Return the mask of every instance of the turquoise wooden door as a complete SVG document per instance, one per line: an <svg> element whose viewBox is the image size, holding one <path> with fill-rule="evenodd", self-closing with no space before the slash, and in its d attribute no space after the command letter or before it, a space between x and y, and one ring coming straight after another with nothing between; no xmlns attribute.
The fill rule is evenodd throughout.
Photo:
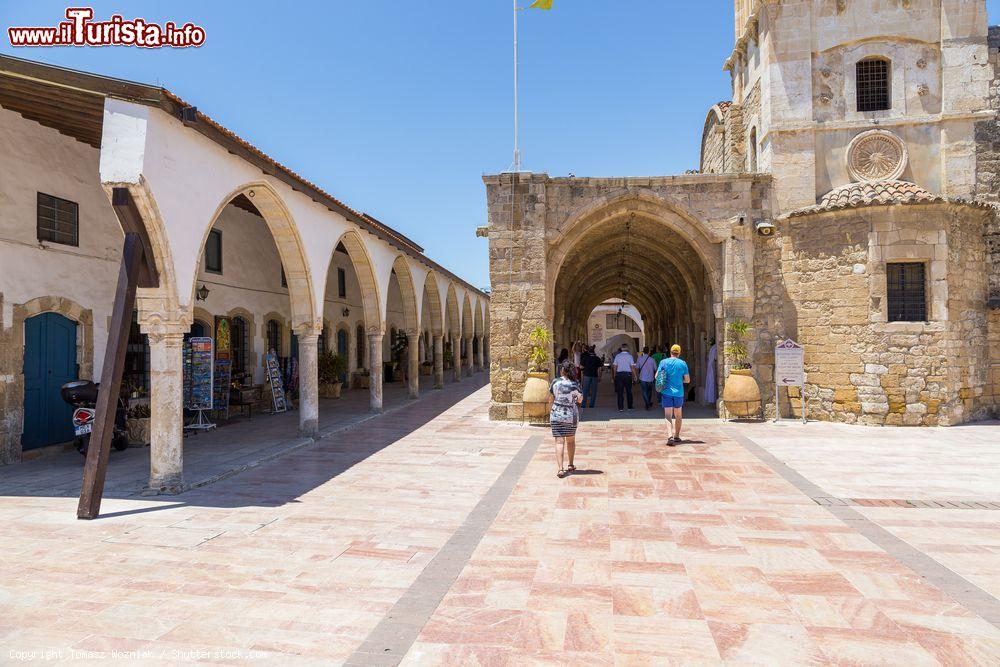
<svg viewBox="0 0 1000 667"><path fill-rule="evenodd" d="M22 436L22 448L26 450L71 440L74 436L71 421L73 408L62 400L59 390L64 383L77 379L76 342L77 338L76 323L56 313L44 313L26 320L25 326L24 376L25 380L24 425Z"/></svg>

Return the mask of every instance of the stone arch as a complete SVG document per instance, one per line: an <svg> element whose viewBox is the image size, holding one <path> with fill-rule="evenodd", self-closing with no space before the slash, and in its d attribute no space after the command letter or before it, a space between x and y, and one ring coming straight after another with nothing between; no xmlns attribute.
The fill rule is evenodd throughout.
<svg viewBox="0 0 1000 667"><path fill-rule="evenodd" d="M445 331L451 333L453 337L461 334L459 307L456 290L454 283L449 283L446 299L445 326Z"/></svg>
<svg viewBox="0 0 1000 667"><path fill-rule="evenodd" d="M25 322L32 317L45 313L56 313L78 323L76 345L80 379L94 380L94 333L93 312L70 299L58 296L42 296L30 300L22 304L14 304L12 318L14 351L22 356L25 344L24 335Z"/></svg>
<svg viewBox="0 0 1000 667"><path fill-rule="evenodd" d="M420 324L419 307L413 275L404 255L400 254L395 259L393 265L393 272L398 282L403 303L404 323L404 329L409 333L419 332Z"/></svg>
<svg viewBox="0 0 1000 667"><path fill-rule="evenodd" d="M206 325L210 334L214 339L214 315L206 309L196 305L193 310L192 326L194 321L199 321Z"/></svg>
<svg viewBox="0 0 1000 667"><path fill-rule="evenodd" d="M380 306L382 302L373 262L359 232L355 230L349 230L343 234L334 246L342 244L346 250L351 261L360 286L364 316L364 324L368 333L384 333L384 319L382 315Z"/></svg>
<svg viewBox="0 0 1000 667"><path fill-rule="evenodd" d="M462 302L461 332L463 338L471 337L474 333L474 327L473 314L470 296L469 296L468 292L465 292Z"/></svg>
<svg viewBox="0 0 1000 667"><path fill-rule="evenodd" d="M617 196L605 196L579 211L568 220L550 240L547 255L549 282L546 301L551 304L555 277L560 271L568 253L580 238L595 227L615 218L632 214L653 220L681 236L694 249L710 276L710 283L717 300L722 296L722 269L721 242L725 240L688 212L683 206L648 190L627 191Z"/></svg>
<svg viewBox="0 0 1000 667"><path fill-rule="evenodd" d="M427 274L424 285L424 295L429 307L431 330L432 334L437 335L441 335L444 331L445 326L444 317L442 310L442 301L436 273L432 271Z"/></svg>
<svg viewBox="0 0 1000 667"><path fill-rule="evenodd" d="M474 309L473 334L476 337L480 337L484 335L484 325L483 304L477 295Z"/></svg>
<svg viewBox="0 0 1000 667"><path fill-rule="evenodd" d="M268 182L258 181L240 186L225 196L203 231L197 265L201 265L208 236L225 208L239 195L244 195L258 211L268 227L278 252L285 274L291 308L291 329L306 327L318 329L323 313L317 314L314 305L312 278L302 240L295 222L278 192ZM189 303L194 303L198 280L196 271L191 287Z"/></svg>

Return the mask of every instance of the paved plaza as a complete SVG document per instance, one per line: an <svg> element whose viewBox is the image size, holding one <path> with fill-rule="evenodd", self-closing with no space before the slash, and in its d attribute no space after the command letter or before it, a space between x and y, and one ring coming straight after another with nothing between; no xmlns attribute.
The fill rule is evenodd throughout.
<svg viewBox="0 0 1000 667"><path fill-rule="evenodd" d="M75 519L75 498L59 489L10 492L9 477L1 479L0 644L4 665L30 658L88 665L99 659L171 665L183 662L382 665L661 664L821 664L992 665L1000 662L1000 487L1000 425L915 430L871 429L816 423L734 424L691 410L682 446L665 448L655 412L588 411L579 433L578 474L558 481L547 429L488 420L489 389L470 378L396 407L386 415L349 424L289 451L178 496L150 498L124 494L104 500L104 517L87 523ZM59 463L29 463L32 476L62 475Z"/></svg>

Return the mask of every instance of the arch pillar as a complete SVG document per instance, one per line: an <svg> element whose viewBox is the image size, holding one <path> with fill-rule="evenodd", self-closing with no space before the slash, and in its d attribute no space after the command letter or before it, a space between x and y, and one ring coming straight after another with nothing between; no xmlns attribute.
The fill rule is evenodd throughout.
<svg viewBox="0 0 1000 667"><path fill-rule="evenodd" d="M299 434L308 437L315 436L318 432L319 400L318 373L318 346L319 332L311 326L302 326L295 330L298 343L299 367Z"/></svg>
<svg viewBox="0 0 1000 667"><path fill-rule="evenodd" d="M147 333L150 352L150 478L143 495L170 494L179 493L185 489L183 470L183 353L184 331L180 326L166 328L161 325L152 332L144 322L142 329Z"/></svg>
<svg viewBox="0 0 1000 667"><path fill-rule="evenodd" d="M433 337L433 367L434 389L443 389L444 385L444 363L443 334L435 333Z"/></svg>
<svg viewBox="0 0 1000 667"><path fill-rule="evenodd" d="M383 411L383 381L384 377L383 362L383 341L384 335L382 331L377 329L371 329L367 332L368 342L368 358L370 373L370 411L379 413Z"/></svg>
<svg viewBox="0 0 1000 667"><path fill-rule="evenodd" d="M412 399L419 398L419 366L420 362L419 355L421 337L416 329L406 329L406 335L408 343L407 350L407 373L408 397Z"/></svg>
<svg viewBox="0 0 1000 667"><path fill-rule="evenodd" d="M482 335L477 336L477 344L478 348L476 352L476 372L482 372L484 369L484 355L483 350L485 337Z"/></svg>

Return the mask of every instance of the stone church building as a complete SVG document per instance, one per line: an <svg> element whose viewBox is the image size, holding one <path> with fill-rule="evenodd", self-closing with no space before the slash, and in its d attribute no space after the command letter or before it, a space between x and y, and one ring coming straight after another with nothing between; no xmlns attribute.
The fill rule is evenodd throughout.
<svg viewBox="0 0 1000 667"><path fill-rule="evenodd" d="M486 177L492 292L490 329L493 419L519 419L527 364L527 333L540 324L552 331L557 349L586 336L587 321L595 306L611 298L625 299L640 311L649 344L682 344L699 396L709 373L722 388L734 360L723 353L730 323L740 318L751 325L748 350L767 415L798 411L797 389L776 399L773 381L775 343L790 337L804 346L807 376L805 395L810 418L875 425L949 425L996 416L1000 389L1000 230L994 205L1000 198L999 34L988 30L985 0L735 0L735 46L724 67L732 77L732 100L713 105L703 127L700 172L674 176L615 178L557 178L538 173L507 173ZM717 367L707 368L708 349L717 340L720 352Z"/></svg>

